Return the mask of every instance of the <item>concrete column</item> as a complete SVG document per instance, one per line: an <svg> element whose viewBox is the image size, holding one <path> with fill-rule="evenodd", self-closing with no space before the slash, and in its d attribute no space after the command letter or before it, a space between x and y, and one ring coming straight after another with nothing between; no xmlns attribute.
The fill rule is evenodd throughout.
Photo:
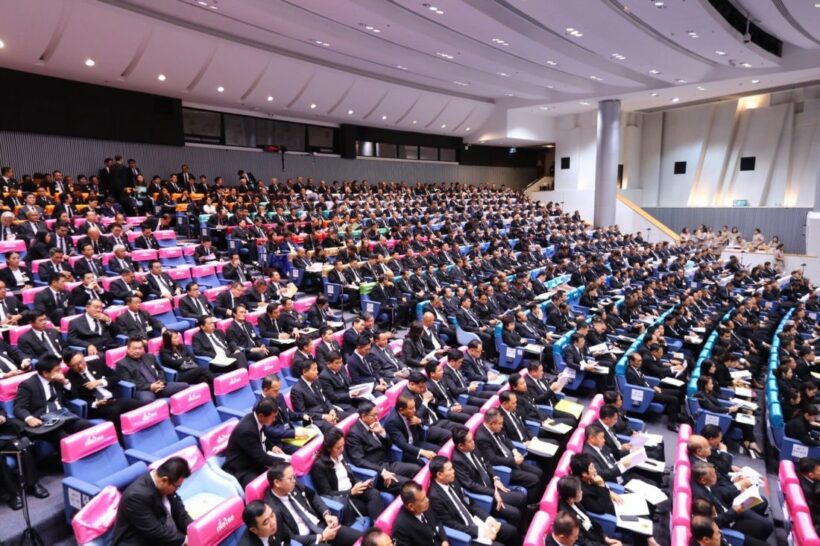
<svg viewBox="0 0 820 546"><path fill-rule="evenodd" d="M593 221L596 228L615 224L617 181L617 173L620 154L620 100L606 100L599 102L597 125L595 193L594 204L595 204Z"/></svg>

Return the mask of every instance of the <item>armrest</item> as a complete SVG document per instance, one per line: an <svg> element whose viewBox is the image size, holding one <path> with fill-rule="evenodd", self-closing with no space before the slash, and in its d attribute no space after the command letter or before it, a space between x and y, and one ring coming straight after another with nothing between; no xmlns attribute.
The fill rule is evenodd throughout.
<svg viewBox="0 0 820 546"><path fill-rule="evenodd" d="M193 437L198 439L208 431L203 431L186 426L179 425L174 428L178 434L184 436Z"/></svg>
<svg viewBox="0 0 820 546"><path fill-rule="evenodd" d="M661 385L660 384L660 379L653 377L645 375L644 378L649 385L653 387Z"/></svg>
<svg viewBox="0 0 820 546"><path fill-rule="evenodd" d="M323 496L321 498L333 515L340 517L344 506L338 501L329 497Z"/></svg>
<svg viewBox="0 0 820 546"><path fill-rule="evenodd" d="M468 395L465 393L458 395L457 402L463 406L468 404Z"/></svg>
<svg viewBox="0 0 820 546"><path fill-rule="evenodd" d="M127 459L130 463L143 462L147 465L155 461L159 458L158 456L138 449L128 449L124 452Z"/></svg>
<svg viewBox="0 0 820 546"><path fill-rule="evenodd" d="M620 495L625 494L625 488L620 484L613 482L606 482L606 486L610 491Z"/></svg>
<svg viewBox="0 0 820 546"><path fill-rule="evenodd" d="M225 421L231 418L236 418L241 419L245 416L246 412L239 410L223 406L217 406L217 412L219 413L222 420Z"/></svg>
<svg viewBox="0 0 820 546"><path fill-rule="evenodd" d="M453 546L470 546L471 541L471 537L466 533L444 526L444 530L449 542Z"/></svg>
<svg viewBox="0 0 820 546"><path fill-rule="evenodd" d="M612 537L616 536L617 522L616 516L608 514L596 514L590 512L589 515L591 519L599 523L605 535L605 536Z"/></svg>
<svg viewBox="0 0 820 546"><path fill-rule="evenodd" d="M495 473L500 479L505 486L509 486L511 478L511 468L504 466L492 466Z"/></svg>
<svg viewBox="0 0 820 546"><path fill-rule="evenodd" d="M83 419L87 419L88 413L88 406L87 402L81 399L72 399L67 402L68 409L74 413L79 417Z"/></svg>
<svg viewBox="0 0 820 546"><path fill-rule="evenodd" d="M122 380L118 382L119 397L121 398L128 399L133 398L136 391L136 387L134 383L127 381Z"/></svg>
<svg viewBox="0 0 820 546"><path fill-rule="evenodd" d="M370 479L376 480L377 476L377 472L373 470L361 467L356 466L352 464L349 464L351 470L358 480L363 481Z"/></svg>
<svg viewBox="0 0 820 546"><path fill-rule="evenodd" d="M96 496L101 491L101 487L74 477L67 477L63 479L63 489L67 491L76 491L90 498Z"/></svg>
<svg viewBox="0 0 820 546"><path fill-rule="evenodd" d="M177 380L178 374L177 370L163 366L162 368L167 382L172 382Z"/></svg>
<svg viewBox="0 0 820 546"><path fill-rule="evenodd" d="M635 430L641 431L645 430L646 426L645 422L640 419L630 417L626 417L627 423Z"/></svg>
<svg viewBox="0 0 820 546"><path fill-rule="evenodd" d="M194 359L197 364L201 367L203 367L207 369L209 369L211 360L211 358L207 357L199 356L195 356Z"/></svg>
<svg viewBox="0 0 820 546"><path fill-rule="evenodd" d="M467 497L471 500L472 504L476 505L484 510L488 513L492 511L494 499L487 495L483 495L475 493L470 492L465 489L464 492Z"/></svg>

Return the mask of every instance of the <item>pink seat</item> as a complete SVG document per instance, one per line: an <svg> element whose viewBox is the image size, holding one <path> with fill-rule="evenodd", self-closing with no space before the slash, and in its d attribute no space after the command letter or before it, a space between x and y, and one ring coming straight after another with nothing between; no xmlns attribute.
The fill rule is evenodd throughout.
<svg viewBox="0 0 820 546"><path fill-rule="evenodd" d="M397 399L406 386L407 384L407 380L401 380L394 385L389 388L385 392L385 396L391 406L395 406L395 403Z"/></svg>
<svg viewBox="0 0 820 546"><path fill-rule="evenodd" d="M105 353L105 361L107 366L112 369L115 369L117 362L121 360L126 356L127 352L127 348L125 346L107 350Z"/></svg>
<svg viewBox="0 0 820 546"><path fill-rule="evenodd" d="M37 372L30 372L7 378L0 379L0 401L4 402L13 401L16 396L18 388L20 383L33 376Z"/></svg>
<svg viewBox="0 0 820 546"><path fill-rule="evenodd" d="M26 325L22 326L12 326L9 330L9 341L12 346L17 346L19 337L20 337L31 329L31 325ZM50 321L46 321L46 328L54 328L54 325Z"/></svg>
<svg viewBox="0 0 820 546"><path fill-rule="evenodd" d="M134 250L131 254L132 262L146 262L158 259L158 254L156 250L150 249L142 249L138 250ZM128 236L130 243L132 234L130 232ZM140 235L138 232L134 237L134 239Z"/></svg>
<svg viewBox="0 0 820 546"><path fill-rule="evenodd" d="M215 396L225 395L240 389L249 384L248 370L242 368L220 375L214 379L214 392Z"/></svg>
<svg viewBox="0 0 820 546"><path fill-rule="evenodd" d="M474 435L479 426L481 426L484 421L484 415L479 413L472 416L465 424L465 425Z"/></svg>
<svg viewBox="0 0 820 546"><path fill-rule="evenodd" d="M170 418L167 400L160 399L128 412L121 414L120 418L123 435L128 436L152 426L160 422Z"/></svg>
<svg viewBox="0 0 820 546"><path fill-rule="evenodd" d="M45 286L37 287L26 289L21 290L22 301L23 305L29 306L33 306L35 296L40 292L49 287Z"/></svg>
<svg viewBox="0 0 820 546"><path fill-rule="evenodd" d="M349 431L351 427L355 424L358 419L358 414L354 414L337 423L336 427L340 429L346 436Z"/></svg>
<svg viewBox="0 0 820 546"><path fill-rule="evenodd" d="M584 412L580 421L579 422L579 426L584 428L589 425L593 423L597 420L598 416L598 409L597 408L593 409L588 409Z"/></svg>
<svg viewBox="0 0 820 546"><path fill-rule="evenodd" d="M263 500L269 488L269 483L267 479L267 473L263 473L248 484L245 488L245 499L247 503L257 500Z"/></svg>
<svg viewBox="0 0 820 546"><path fill-rule="evenodd" d="M783 460L780 462L778 474L781 488L790 483L799 483L799 480L796 474L794 464L792 461L787 460Z"/></svg>
<svg viewBox="0 0 820 546"><path fill-rule="evenodd" d="M216 326L218 329L224 333L227 333L227 331L229 327L233 321L233 319L221 319L223 320L218 320Z"/></svg>
<svg viewBox="0 0 820 546"><path fill-rule="evenodd" d="M309 297L305 297L294 301L294 308L297 312L302 313L306 313L316 301L316 296L311 296Z"/></svg>
<svg viewBox="0 0 820 546"><path fill-rule="evenodd" d="M279 361L279 370L285 369L289 370L292 364L293 357L295 354L297 349L294 347L282 352L278 355Z"/></svg>
<svg viewBox="0 0 820 546"><path fill-rule="evenodd" d="M671 534L671 546L689 546L690 534L688 523L687 525L679 525L674 527Z"/></svg>
<svg viewBox="0 0 820 546"><path fill-rule="evenodd" d="M165 248L158 249L158 256L160 259L165 258L177 258L183 256L182 248L178 247L169 247Z"/></svg>
<svg viewBox="0 0 820 546"><path fill-rule="evenodd" d="M417 483L421 486L426 490L428 489L431 477L431 473L428 465L423 466L412 480Z"/></svg>
<svg viewBox="0 0 820 546"><path fill-rule="evenodd" d="M391 410L393 406L389 404L389 402L386 397L380 397L376 399L375 405L379 415L379 419L383 419Z"/></svg>
<svg viewBox="0 0 820 546"><path fill-rule="evenodd" d="M190 281L191 277L190 266L178 266L180 267L171 268L164 271L174 280L178 283L182 282L183 285L185 281Z"/></svg>
<svg viewBox="0 0 820 546"><path fill-rule="evenodd" d="M404 339L396 339L398 340L393 340L389 342L389 346L391 350L392 350L394 354L400 354L402 350L403 344Z"/></svg>
<svg viewBox="0 0 820 546"><path fill-rule="evenodd" d="M174 230L169 229L167 230L158 230L153 232L153 234L158 241L163 240L176 239L176 234Z"/></svg>
<svg viewBox="0 0 820 546"><path fill-rule="evenodd" d="M188 546L217 546L243 526L242 515L244 503L239 496L229 498L188 526L187 531Z"/></svg>
<svg viewBox="0 0 820 546"><path fill-rule="evenodd" d="M61 459L63 463L71 463L79 460L91 454L99 452L107 447L118 443L116 432L112 422L106 422L83 430L65 438L61 439Z"/></svg>
<svg viewBox="0 0 820 546"><path fill-rule="evenodd" d="M162 347L163 341L161 337L153 338L148 340L148 352L155 355L158 355Z"/></svg>
<svg viewBox="0 0 820 546"><path fill-rule="evenodd" d="M109 316L113 321L127 310L126 306L117 305L115 306L110 306L105 309L104 312L107 316Z"/></svg>
<svg viewBox="0 0 820 546"><path fill-rule="evenodd" d="M180 415L186 413L199 406L211 401L210 391L207 384L201 383L189 387L175 394L170 397L170 412L174 415Z"/></svg>
<svg viewBox="0 0 820 546"><path fill-rule="evenodd" d="M113 526L115 522L121 495L115 486L109 485L104 488L76 513L71 522L76 540L81 545L88 543L106 534Z"/></svg>
<svg viewBox="0 0 820 546"><path fill-rule="evenodd" d="M524 546L542 546L545 544L546 534L550 531L551 525L554 515L543 511L540 511L535 514L524 538Z"/></svg>
<svg viewBox="0 0 820 546"><path fill-rule="evenodd" d="M797 546L820 546L820 541L813 525L813 522L810 514L806 512L801 511L792 515L792 533L797 537Z"/></svg>
<svg viewBox="0 0 820 546"><path fill-rule="evenodd" d="M200 446L204 457L207 459L214 456L218 456L222 454L226 448L231 434L239 421L236 419L230 419L203 434L200 438Z"/></svg>
<svg viewBox="0 0 820 546"><path fill-rule="evenodd" d="M688 492L691 496L691 488L690 479L691 471L690 467L680 466L675 471L673 481L673 496L678 494L680 492Z"/></svg>
<svg viewBox="0 0 820 546"><path fill-rule="evenodd" d="M396 498L382 513L374 522L374 526L377 527L386 533L392 536L393 525L398 514L402 506L401 498Z"/></svg>
<svg viewBox="0 0 820 546"><path fill-rule="evenodd" d="M548 484L543 494L539 505L540 509L554 517L557 510L558 502L558 497L557 488L558 478L553 477Z"/></svg>
<svg viewBox="0 0 820 546"><path fill-rule="evenodd" d="M301 476L309 474L312 466L317 457L324 438L320 435L303 446L292 454L291 463L296 475Z"/></svg>
<svg viewBox="0 0 820 546"><path fill-rule="evenodd" d="M10 241L0 241L0 253L4 254L8 252L14 251L22 253L22 252L26 252L26 245L25 241L21 239Z"/></svg>
<svg viewBox="0 0 820 546"><path fill-rule="evenodd" d="M172 303L167 299L161 298L156 300L144 301L139 307L153 316L165 313L172 312Z"/></svg>
<svg viewBox="0 0 820 546"><path fill-rule="evenodd" d="M343 342L344 329L333 333L333 339L341 346Z"/></svg>
<svg viewBox="0 0 820 546"><path fill-rule="evenodd" d="M680 424L678 432L678 443L687 443L692 434L692 427L688 424Z"/></svg>
<svg viewBox="0 0 820 546"><path fill-rule="evenodd" d="M687 444L683 443L684 444L678 444L675 453L675 465L679 465L684 464L689 465L689 460L688 453Z"/></svg>
<svg viewBox="0 0 820 546"><path fill-rule="evenodd" d="M228 290L230 286L227 285L214 288L209 288L204 291L204 294L208 302L214 302L220 293Z"/></svg>
<svg viewBox="0 0 820 546"><path fill-rule="evenodd" d="M573 453L577 454L582 452L585 439L584 436L584 429L578 428L571 436L567 444L566 450Z"/></svg>
<svg viewBox="0 0 820 546"><path fill-rule="evenodd" d="M559 460L554 472L554 476L559 478L566 476L570 474L570 464L574 453L569 451L565 451Z"/></svg>
<svg viewBox="0 0 820 546"><path fill-rule="evenodd" d="M76 314L61 318L60 325L60 331L65 337L68 333L69 327L70 322L77 318L81 316L81 314Z"/></svg>
<svg viewBox="0 0 820 546"><path fill-rule="evenodd" d="M799 483L790 483L783 488L785 498L791 512L792 513L803 511L811 513L806 501L805 496Z"/></svg>
<svg viewBox="0 0 820 546"><path fill-rule="evenodd" d="M450 440L442 446L438 452L438 456L439 455L449 458L447 459L451 459L454 451L454 444L453 440Z"/></svg>
<svg viewBox="0 0 820 546"><path fill-rule="evenodd" d="M673 498L673 505L671 517L671 525L688 525L691 518L691 495L686 491L679 491Z"/></svg>
<svg viewBox="0 0 820 546"><path fill-rule="evenodd" d="M199 330L198 326L197 328L192 328L184 331L183 336L183 343L188 346L192 345L192 339L194 334L199 331Z"/></svg>
<svg viewBox="0 0 820 546"><path fill-rule="evenodd" d="M216 270L215 266L211 264L201 265L195 266L191 268L191 275L193 279L214 275L216 274Z"/></svg>
<svg viewBox="0 0 820 546"><path fill-rule="evenodd" d="M589 409L599 410L604 404L604 399L602 394L598 394L594 396L589 405L588 408Z"/></svg>
<svg viewBox="0 0 820 546"><path fill-rule="evenodd" d="M483 414L487 412L490 409L496 408L500 406L500 401L498 395L494 395L494 396L487 400L480 409L480 413Z"/></svg>
<svg viewBox="0 0 820 546"><path fill-rule="evenodd" d="M250 364L248 368L249 378L251 381L260 380L269 375L274 374L280 369L279 358L276 356L272 356Z"/></svg>

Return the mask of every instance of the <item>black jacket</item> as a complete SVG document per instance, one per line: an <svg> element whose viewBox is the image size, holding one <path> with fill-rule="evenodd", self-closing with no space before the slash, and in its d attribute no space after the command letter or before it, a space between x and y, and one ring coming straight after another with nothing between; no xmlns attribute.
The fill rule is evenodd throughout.
<svg viewBox="0 0 820 546"><path fill-rule="evenodd" d="M443 527L439 522L433 510L428 510L424 515L426 523L421 521L403 507L402 506L393 525L393 536L396 546L439 546L447 540Z"/></svg>
<svg viewBox="0 0 820 546"><path fill-rule="evenodd" d="M113 537L113 543L122 546L180 546L186 538L188 525L193 522L179 496L175 493L168 498L171 506L171 515L176 525L176 533L164 524L169 516L160 495L149 472L141 476L124 490L118 510Z"/></svg>

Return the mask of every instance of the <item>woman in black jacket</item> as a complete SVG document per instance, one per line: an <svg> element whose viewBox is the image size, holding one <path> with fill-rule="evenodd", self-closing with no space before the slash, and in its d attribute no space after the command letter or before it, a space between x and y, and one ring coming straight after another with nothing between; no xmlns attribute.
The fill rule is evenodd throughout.
<svg viewBox="0 0 820 546"><path fill-rule="evenodd" d="M315 490L322 496L329 497L340 502L344 505L343 525L353 522L357 517L365 516L375 521L383 511L385 507L378 491L373 486L373 480L358 481L343 456L345 441L344 434L340 429L333 427L325 434L319 454L311 469L311 477L313 481Z"/></svg>
<svg viewBox="0 0 820 546"><path fill-rule="evenodd" d="M178 375L178 381L184 382L190 384L207 383L212 391L214 378L212 373L208 368L198 365L193 354L183 343L183 337L179 332L172 330L165 330L162 335L163 344L159 356L160 363L165 367L176 370Z"/></svg>
<svg viewBox="0 0 820 546"><path fill-rule="evenodd" d="M20 265L20 254L16 250L6 253L7 267L0 269L0 281L4 282L8 291L19 296L23 289L32 288L33 284L32 277L29 269Z"/></svg>
<svg viewBox="0 0 820 546"><path fill-rule="evenodd" d="M576 476L564 476L558 482L557 487L559 499L558 511L565 511L574 516L579 524L580 530L579 538L576 542L576 546L623 546L620 541L607 537L599 523L592 519L582 507L583 494L580 481Z"/></svg>
<svg viewBox="0 0 820 546"><path fill-rule="evenodd" d="M402 346L402 357L405 365L411 368L420 370L423 366L425 362L425 357L429 352L424 347L422 338L423 330L422 324L418 321L414 321L410 326L407 336Z"/></svg>
<svg viewBox="0 0 820 546"><path fill-rule="evenodd" d="M29 264L35 260L45 259L49 258L49 251L52 246L52 233L47 231L39 231L36 236L34 241L31 245L26 255Z"/></svg>
<svg viewBox="0 0 820 546"><path fill-rule="evenodd" d="M711 376L701 376L697 382L697 391L694 395L702 410L714 413L735 415L740 409L737 405L727 406L721 403L719 398L714 392L714 382ZM732 426L736 426L740 428L743 436L743 446L760 458L762 458L762 451L754 441L753 425L744 424L733 421Z"/></svg>

